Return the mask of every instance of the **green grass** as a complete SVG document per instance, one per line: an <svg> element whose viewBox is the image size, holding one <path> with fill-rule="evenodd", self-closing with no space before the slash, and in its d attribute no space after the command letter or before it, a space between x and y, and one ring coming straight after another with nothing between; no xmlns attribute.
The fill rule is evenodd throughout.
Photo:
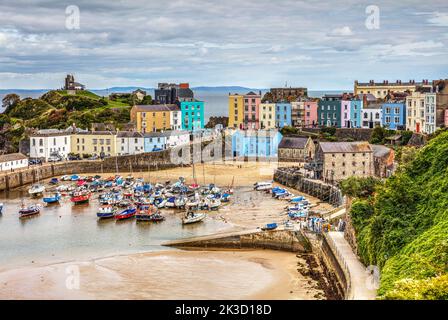
<svg viewBox="0 0 448 320"><path fill-rule="evenodd" d="M113 101L111 100L107 97L102 97L94 93L87 90L79 90L77 91L76 92L76 96L80 96L89 98L97 101L103 98L107 101L108 104L103 108L120 108L129 107L129 104L119 101ZM67 92L66 90L59 90L56 92L63 96L70 96Z"/></svg>

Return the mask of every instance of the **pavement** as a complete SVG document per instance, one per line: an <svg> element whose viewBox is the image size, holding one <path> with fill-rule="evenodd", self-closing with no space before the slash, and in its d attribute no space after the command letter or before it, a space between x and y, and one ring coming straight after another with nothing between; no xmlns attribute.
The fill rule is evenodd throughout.
<svg viewBox="0 0 448 320"><path fill-rule="evenodd" d="M376 290L379 280L376 280L369 270L371 269L364 266L359 260L357 256L353 253L352 249L347 241L344 237L344 232L332 231L327 233L328 237L331 239L339 254L338 259L343 259L350 275L350 289L348 293L347 299L352 300L372 300L376 298Z"/></svg>

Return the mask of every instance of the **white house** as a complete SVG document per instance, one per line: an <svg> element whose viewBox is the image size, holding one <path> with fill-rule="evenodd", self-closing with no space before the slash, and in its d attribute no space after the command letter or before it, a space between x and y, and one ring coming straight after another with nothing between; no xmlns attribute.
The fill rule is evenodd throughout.
<svg viewBox="0 0 448 320"><path fill-rule="evenodd" d="M28 158L24 155L21 153L11 153L13 154L8 154L0 155L0 171L11 171L11 170L23 168L28 167Z"/></svg>
<svg viewBox="0 0 448 320"><path fill-rule="evenodd" d="M144 147L144 137L142 133L136 132L131 132L123 131L117 133L117 155L124 155L144 153L145 152Z"/></svg>
<svg viewBox="0 0 448 320"><path fill-rule="evenodd" d="M175 147L175 146L188 144L190 141L190 135L189 131L170 131L172 132L167 132L167 138L166 145L167 143L167 148Z"/></svg>
<svg viewBox="0 0 448 320"><path fill-rule="evenodd" d="M71 151L71 142L70 133L57 130L42 130L35 134L30 136L30 158L36 158L45 159L46 162L50 156L56 154L60 156L65 160Z"/></svg>
<svg viewBox="0 0 448 320"><path fill-rule="evenodd" d="M362 110L361 119L361 128L374 128L377 126L381 126L382 118L382 106L379 104L369 104L368 106L363 108Z"/></svg>
<svg viewBox="0 0 448 320"><path fill-rule="evenodd" d="M171 130L181 130L182 124L181 118L182 114L183 113L179 110L171 110L170 112L170 116Z"/></svg>

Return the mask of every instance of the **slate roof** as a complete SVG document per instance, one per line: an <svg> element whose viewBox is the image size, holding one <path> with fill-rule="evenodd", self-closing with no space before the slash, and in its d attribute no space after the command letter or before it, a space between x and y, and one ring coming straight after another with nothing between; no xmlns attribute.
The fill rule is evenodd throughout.
<svg viewBox="0 0 448 320"><path fill-rule="evenodd" d="M12 154L8 154L0 155L0 162L4 162L20 160L27 159L27 158L24 154L20 153L10 153Z"/></svg>
<svg viewBox="0 0 448 320"><path fill-rule="evenodd" d="M319 145L323 153L351 153L368 152L372 152L372 149L370 145L367 141L362 141L364 142L320 142L320 144Z"/></svg>
<svg viewBox="0 0 448 320"><path fill-rule="evenodd" d="M309 138L301 137L283 137L279 145L278 144L278 148L295 149L303 149L305 148Z"/></svg>
<svg viewBox="0 0 448 320"><path fill-rule="evenodd" d="M391 149L382 145L371 145L371 147L373 151L374 157L381 158L388 156L390 155Z"/></svg>
<svg viewBox="0 0 448 320"><path fill-rule="evenodd" d="M157 105L135 105L134 107L135 109L134 110L138 112L147 112L168 111L180 111L180 109L178 105L174 104L161 104Z"/></svg>

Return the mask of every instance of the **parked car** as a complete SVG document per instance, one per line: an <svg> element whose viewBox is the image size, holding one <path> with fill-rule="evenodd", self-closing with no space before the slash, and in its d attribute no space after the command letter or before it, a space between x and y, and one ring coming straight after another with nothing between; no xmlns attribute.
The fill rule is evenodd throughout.
<svg viewBox="0 0 448 320"><path fill-rule="evenodd" d="M52 155L48 158L48 162L58 162L63 160L61 156L57 155Z"/></svg>
<svg viewBox="0 0 448 320"><path fill-rule="evenodd" d="M79 160L81 159L79 155L69 155L68 158L68 160L73 161Z"/></svg>
<svg viewBox="0 0 448 320"><path fill-rule="evenodd" d="M39 159L29 159L29 165L37 165L42 164L42 161Z"/></svg>

